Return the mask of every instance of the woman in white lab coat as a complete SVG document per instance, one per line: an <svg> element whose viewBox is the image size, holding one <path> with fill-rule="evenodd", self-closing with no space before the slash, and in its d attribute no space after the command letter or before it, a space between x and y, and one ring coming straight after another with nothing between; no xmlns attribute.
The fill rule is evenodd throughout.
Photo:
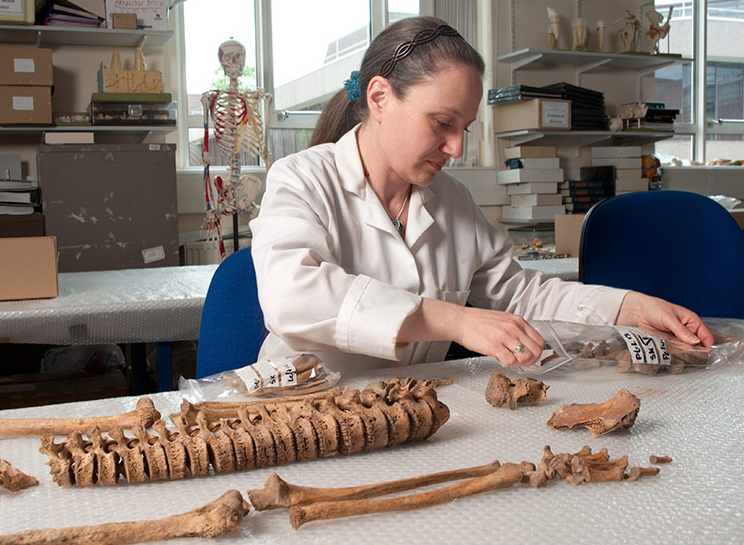
<svg viewBox="0 0 744 545"><path fill-rule="evenodd" d="M448 159L462 155L463 134L473 122L482 96L483 60L457 32L436 18L418 17L397 22L380 34L368 48L361 66L324 110L308 149L275 162L267 175L267 185L259 216L251 222L253 255L258 282L259 299L269 333L258 358L313 352L332 369L348 374L369 368L443 360L452 340L477 353L494 356L504 365L534 364L545 343L527 321L531 319L551 319L598 324L623 324L671 332L690 344L712 345L712 335L696 314L670 303L633 292L551 279L536 271L522 269L513 258L513 244L508 236L487 221L465 187L441 170Z"/></svg>

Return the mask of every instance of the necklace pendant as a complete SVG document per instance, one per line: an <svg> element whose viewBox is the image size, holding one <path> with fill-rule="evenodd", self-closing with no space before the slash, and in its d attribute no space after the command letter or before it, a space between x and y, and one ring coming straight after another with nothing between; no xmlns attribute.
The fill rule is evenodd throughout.
<svg viewBox="0 0 744 545"><path fill-rule="evenodd" d="M392 222L397 231L402 235L403 229L403 225L400 221L396 220L393 220Z"/></svg>

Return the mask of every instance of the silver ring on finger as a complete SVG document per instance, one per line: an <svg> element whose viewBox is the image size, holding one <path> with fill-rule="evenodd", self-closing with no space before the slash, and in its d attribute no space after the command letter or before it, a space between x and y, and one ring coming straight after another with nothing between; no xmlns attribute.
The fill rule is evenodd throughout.
<svg viewBox="0 0 744 545"><path fill-rule="evenodd" d="M521 354L524 352L525 348L523 344L521 344L517 346L512 350L512 353L517 354Z"/></svg>

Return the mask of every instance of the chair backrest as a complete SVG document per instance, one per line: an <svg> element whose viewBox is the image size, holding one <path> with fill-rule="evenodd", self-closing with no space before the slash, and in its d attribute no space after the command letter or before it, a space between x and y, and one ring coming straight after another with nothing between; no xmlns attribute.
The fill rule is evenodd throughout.
<svg viewBox="0 0 744 545"><path fill-rule="evenodd" d="M227 257L217 268L210 283L201 318L196 367L196 378L201 378L227 370L246 366L255 362L266 333L263 317L258 298L255 272L250 248L245 248Z"/></svg>
<svg viewBox="0 0 744 545"><path fill-rule="evenodd" d="M631 289L665 299L688 308L703 317L744 318L744 234L736 221L724 207L708 197L695 193L671 190L661 190L626 194L606 199L596 204L586 215L582 228L579 262L579 280L585 283Z"/></svg>

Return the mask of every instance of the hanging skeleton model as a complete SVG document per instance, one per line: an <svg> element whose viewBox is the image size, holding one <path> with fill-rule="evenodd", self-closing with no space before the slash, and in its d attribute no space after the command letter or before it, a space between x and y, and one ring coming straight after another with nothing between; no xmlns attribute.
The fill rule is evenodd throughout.
<svg viewBox="0 0 744 545"><path fill-rule="evenodd" d="M263 159L267 171L271 163L271 156L268 146L268 124L272 96L261 89L245 92L239 90L238 82L245 65L245 47L237 41L229 40L219 46L219 59L225 74L229 79L228 90L210 90L200 96L204 112L204 136L202 158L204 169L204 182L206 206L206 214L203 226L208 241L218 241L222 260L226 255L221 229L221 216L228 215L233 217L233 231L234 251L238 251L238 212L247 211L252 219L258 213L258 206L254 201L260 191L261 183L256 176L249 174L241 175L241 152ZM229 158L229 175L226 181L219 175L212 181L210 177L209 121L211 115L217 150Z"/></svg>

